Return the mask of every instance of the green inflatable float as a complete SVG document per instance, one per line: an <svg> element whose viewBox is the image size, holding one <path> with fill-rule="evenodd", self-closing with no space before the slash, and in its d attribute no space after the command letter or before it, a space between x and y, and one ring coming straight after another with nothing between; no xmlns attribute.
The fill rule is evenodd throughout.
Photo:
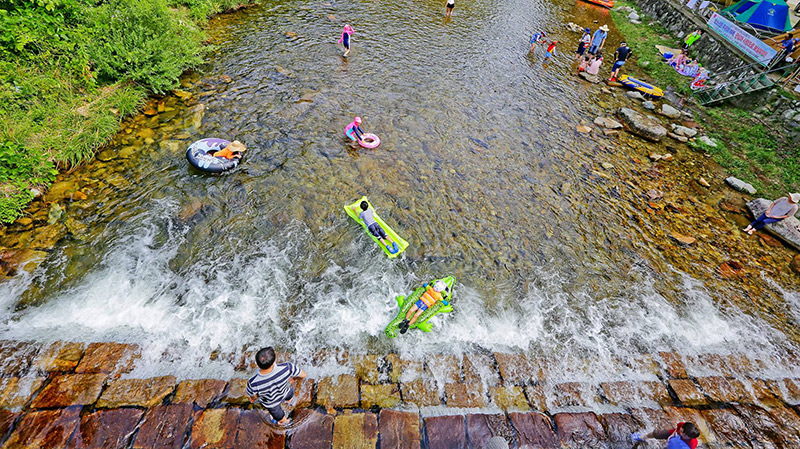
<svg viewBox="0 0 800 449"><path fill-rule="evenodd" d="M426 290L428 286L439 280L444 281L448 288L443 293L443 301L437 301L434 305L424 312L414 324L408 327L411 329L416 328L426 332L430 332L433 325L428 321L440 313L448 313L454 311L450 303L452 296L453 287L456 280L454 276L449 276L441 279L435 279L414 290L412 294L408 296L397 296L396 300L400 309L396 318L389 323L385 329L385 333L388 338L393 338L397 337L400 330L399 324L403 322L408 312Z"/></svg>
<svg viewBox="0 0 800 449"><path fill-rule="evenodd" d="M396 258L408 247L409 243L399 236L392 228L387 225L377 213L365 195L350 205L345 205L344 208L347 214L364 228L366 232L382 249L390 259ZM392 254L385 246L381 244L378 238L372 235L363 221L359 216L361 210L360 205L362 201L366 201L373 213L373 217L391 239L397 243L398 249L396 253Z"/></svg>

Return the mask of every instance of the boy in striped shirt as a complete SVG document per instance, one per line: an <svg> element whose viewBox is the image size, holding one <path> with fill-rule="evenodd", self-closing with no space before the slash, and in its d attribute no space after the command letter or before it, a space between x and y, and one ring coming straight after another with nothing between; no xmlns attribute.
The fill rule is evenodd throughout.
<svg viewBox="0 0 800 449"><path fill-rule="evenodd" d="M261 405L265 407L276 422L281 425L289 424L289 420L281 406L282 402L291 400L294 395L294 390L289 384L289 380L296 377L302 379L306 377L305 371L290 363L275 364L276 357L273 347L266 347L258 351L255 357L259 372L248 380L246 392L252 402L258 400Z"/></svg>

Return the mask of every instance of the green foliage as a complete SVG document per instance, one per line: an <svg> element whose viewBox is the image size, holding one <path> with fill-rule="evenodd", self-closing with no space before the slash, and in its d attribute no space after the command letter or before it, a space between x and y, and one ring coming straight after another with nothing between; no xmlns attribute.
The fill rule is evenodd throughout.
<svg viewBox="0 0 800 449"><path fill-rule="evenodd" d="M50 183L54 180L57 173L53 165L42 151L35 149L26 149L15 143L6 141L7 142L0 142L0 182L6 182L20 180L36 185Z"/></svg>
<svg viewBox="0 0 800 449"><path fill-rule="evenodd" d="M92 31L93 43L88 50L91 59L96 66L100 77L110 80L130 79L160 94L174 87L180 75L185 69L201 64L202 33L192 21L183 19L178 12L169 9L165 0L111 0L92 10Z"/></svg>
<svg viewBox="0 0 800 449"><path fill-rule="evenodd" d="M0 184L0 223L11 223L21 215L21 211L34 197L24 182L19 181L12 183L6 183Z"/></svg>
<svg viewBox="0 0 800 449"><path fill-rule="evenodd" d="M663 62L663 58L655 46L658 45L679 48L684 44L679 40L661 37L667 35L668 31L656 23L650 22L648 26L644 23L637 25L630 23L627 17L627 13L618 8L628 6L636 8L633 3L618 0L615 7L611 11L612 18L617 27L625 37L627 43L634 51L633 55L638 62L638 65L664 89L668 86L672 86L676 92L686 95L691 94L691 78L680 75L675 69ZM649 20L644 13L638 12L643 23Z"/></svg>

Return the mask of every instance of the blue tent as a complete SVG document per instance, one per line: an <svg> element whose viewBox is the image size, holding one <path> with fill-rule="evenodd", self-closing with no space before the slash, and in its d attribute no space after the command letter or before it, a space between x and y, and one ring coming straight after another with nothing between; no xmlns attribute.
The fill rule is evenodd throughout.
<svg viewBox="0 0 800 449"><path fill-rule="evenodd" d="M790 21L789 7L784 0L740 0L740 1L722 10L729 14L734 20L748 24L756 28L766 30L777 32L785 32L792 29Z"/></svg>

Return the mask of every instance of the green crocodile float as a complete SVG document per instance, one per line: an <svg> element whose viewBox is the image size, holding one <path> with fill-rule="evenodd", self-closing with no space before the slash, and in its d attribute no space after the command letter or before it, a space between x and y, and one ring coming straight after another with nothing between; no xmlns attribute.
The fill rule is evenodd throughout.
<svg viewBox="0 0 800 449"><path fill-rule="evenodd" d="M438 301L431 307L423 313L420 317L409 329L417 328L425 332L430 332L433 325L428 321L440 313L448 313L454 311L450 303L452 296L452 291L456 280L454 276L449 276L441 279L435 279L414 290L412 294L408 296L397 296L396 300L400 309L396 318L389 323L385 329L385 333L388 338L394 338L398 336L400 323L404 320L406 315L411 308L423 294L429 284L432 284L438 280L444 281L448 288L443 292L443 301Z"/></svg>

